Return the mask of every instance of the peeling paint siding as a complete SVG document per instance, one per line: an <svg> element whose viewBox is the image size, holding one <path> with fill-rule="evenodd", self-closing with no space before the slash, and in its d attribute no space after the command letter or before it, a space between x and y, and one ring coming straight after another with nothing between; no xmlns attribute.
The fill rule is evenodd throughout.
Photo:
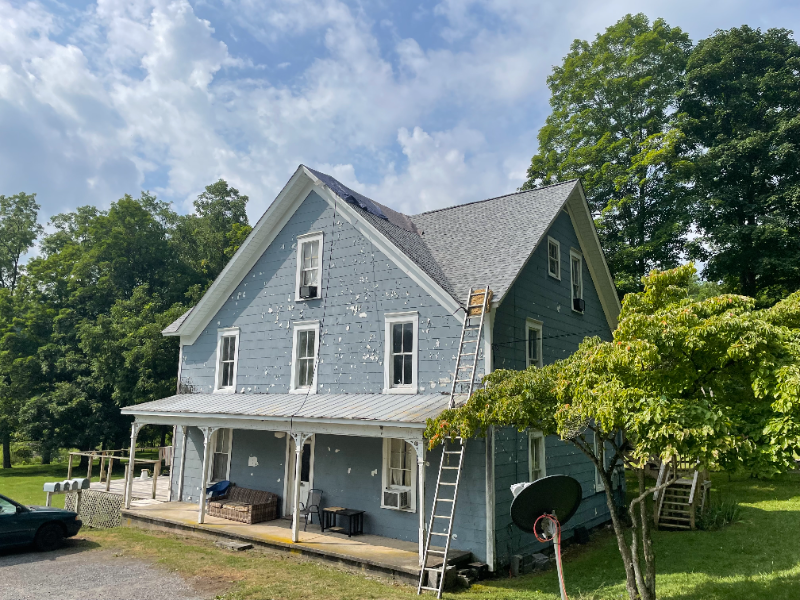
<svg viewBox="0 0 800 600"><path fill-rule="evenodd" d="M317 320L322 321L320 357L318 368L318 393L348 393L379 392L383 389L384 355L384 313L389 312L419 311L419 391L449 391L448 381L452 377L461 324L384 255L378 251L320 197L312 191L193 345L184 345L184 362L181 374L182 382L198 392L213 390L218 327L240 327L240 345L237 378L237 393L282 393L289 390L291 371L292 321ZM323 299L295 303L295 285L298 235L317 231L324 232L323 271Z"/></svg>
<svg viewBox="0 0 800 600"><path fill-rule="evenodd" d="M585 261L583 265L583 281L586 310L582 315L571 310L569 248L580 249L569 215L562 212L553 224L548 234L561 243L561 281L549 276L547 270L547 248L546 237L523 270L497 311L494 324L494 368L526 369L526 319L532 318L543 322L542 354L544 363L550 363L573 353L586 335L595 335L611 340L611 334ZM513 428L497 429L495 452L495 520L496 562L498 566L508 565L513 554L534 552L544 547L530 534L524 533L513 524L510 517L511 485L529 480L528 451L528 431L519 432ZM546 475L564 474L577 478L583 490L583 501L577 513L564 528L564 537L570 537L574 528L582 524L590 528L610 520L604 492L595 493L593 464L578 449L554 436L548 436L545 443Z"/></svg>

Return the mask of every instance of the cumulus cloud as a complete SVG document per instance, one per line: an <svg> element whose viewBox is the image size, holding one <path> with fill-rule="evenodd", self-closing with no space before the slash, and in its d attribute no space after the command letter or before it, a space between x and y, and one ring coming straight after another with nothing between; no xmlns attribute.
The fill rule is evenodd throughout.
<svg viewBox="0 0 800 600"><path fill-rule="evenodd" d="M122 195L147 187L186 211L203 186L222 176L251 196L251 218L260 215L300 162L322 169L380 201L410 213L506 193L520 185L536 145L535 135L548 111L545 77L566 52L573 37L590 38L626 13L644 9L639 2L616 0L600 5L584 0L567 5L516 0L447 0L405 16L391 5L333 0L218 1L193 5L187 0L101 0L82 8L0 0L0 21L5 25L0 47L0 193L37 192L47 215L88 203L104 206ZM799 19L789 5L771 1L758 7L737 0L723 3L655 2L645 11L687 28L695 38L719 28L748 22L755 26L790 26Z"/></svg>

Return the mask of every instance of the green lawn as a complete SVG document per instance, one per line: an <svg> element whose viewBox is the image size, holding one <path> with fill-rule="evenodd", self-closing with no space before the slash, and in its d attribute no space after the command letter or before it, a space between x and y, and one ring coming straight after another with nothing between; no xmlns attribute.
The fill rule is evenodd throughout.
<svg viewBox="0 0 800 600"><path fill-rule="evenodd" d="M742 505L741 522L716 532L655 532L655 545L658 564L658 597L680 600L796 600L800 594L800 473L764 481L715 475L713 495L737 498ZM208 542L124 529L85 532L90 541L125 556L137 556L154 561L219 594L227 600L279 598L305 600L375 598L408 598L416 592L408 586L391 586L293 556L254 552L234 554L217 549ZM595 533L589 546L568 548L565 558L565 578L571 600L608 600L625 598L623 570L614 539L607 532ZM495 580L459 593L447 594L449 598L506 600L515 599L558 600L555 572L545 574ZM14 468L10 474L0 469L0 491L23 501L43 502L42 481L65 476L65 467L35 467Z"/></svg>

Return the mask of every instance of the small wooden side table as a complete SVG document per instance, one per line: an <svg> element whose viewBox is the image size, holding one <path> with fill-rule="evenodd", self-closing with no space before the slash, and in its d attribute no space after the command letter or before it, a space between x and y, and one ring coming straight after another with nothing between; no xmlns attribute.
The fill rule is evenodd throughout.
<svg viewBox="0 0 800 600"><path fill-rule="evenodd" d="M364 511L339 507L327 507L322 509L323 516L321 526L322 533L327 529L333 532L340 533L347 533L348 537L363 534ZM345 517L347 520L347 528L338 525L337 516Z"/></svg>

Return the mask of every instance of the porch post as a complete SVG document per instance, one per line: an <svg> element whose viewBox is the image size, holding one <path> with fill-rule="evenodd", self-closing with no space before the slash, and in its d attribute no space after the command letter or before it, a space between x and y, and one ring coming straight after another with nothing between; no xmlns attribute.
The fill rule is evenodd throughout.
<svg viewBox="0 0 800 600"><path fill-rule="evenodd" d="M418 471L418 503L419 525L418 541L419 551L419 563L421 567L424 559L424 548L426 533L425 504L425 440L406 440L406 442L413 446L416 452Z"/></svg>
<svg viewBox="0 0 800 600"><path fill-rule="evenodd" d="M293 511L292 542L299 542L299 517L300 491L302 463L302 454L305 441L311 436L302 432L297 432L291 434L295 444L295 468L293 498Z"/></svg>
<svg viewBox="0 0 800 600"><path fill-rule="evenodd" d="M130 447L129 458L129 464L126 472L125 493L125 508L129 509L131 504L132 490L136 444L138 434L143 424L134 420L131 429Z"/></svg>
<svg viewBox="0 0 800 600"><path fill-rule="evenodd" d="M198 518L198 523L203 524L205 519L206 507L207 502L206 495L206 490L208 478L208 472L210 464L210 458L212 447L211 442L211 438L214 432L218 428L212 427L202 427L200 428L204 435L204 442L203 465L202 464L200 499Z"/></svg>
<svg viewBox="0 0 800 600"><path fill-rule="evenodd" d="M180 426L181 432L181 460L179 469L178 490L178 501L183 502L184 480L184 473L186 458L185 460L187 444L187 435L188 427L183 425ZM174 455L173 457L173 468L174 466Z"/></svg>
<svg viewBox="0 0 800 600"><path fill-rule="evenodd" d="M168 501L171 502L173 498L173 485L174 463L175 456L176 438L176 434L178 426L174 424L172 432L172 438L171 451L172 455L169 464L168 496Z"/></svg>

